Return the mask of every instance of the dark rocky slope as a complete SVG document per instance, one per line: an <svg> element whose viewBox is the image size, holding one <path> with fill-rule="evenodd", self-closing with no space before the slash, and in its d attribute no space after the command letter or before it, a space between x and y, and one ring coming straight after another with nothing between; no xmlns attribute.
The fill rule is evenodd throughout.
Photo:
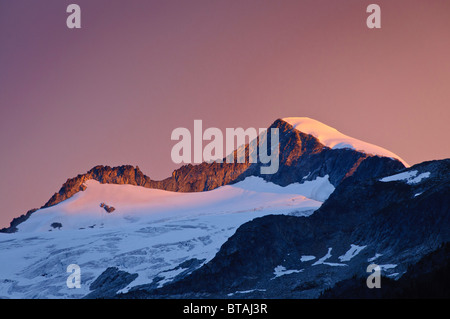
<svg viewBox="0 0 450 319"><path fill-rule="evenodd" d="M91 292L83 298L86 299L111 298L121 289L126 287L130 283L138 277L138 274L131 274L127 272L122 271L115 267L108 267L90 286Z"/></svg>
<svg viewBox="0 0 450 319"><path fill-rule="evenodd" d="M380 289L367 289L365 285L366 279L355 276L337 283L334 287L326 290L320 297L320 299L415 299L434 299L438 298L446 299L450 299L450 243L448 242L437 249L421 258L419 262L408 267L407 273L398 280L394 280L386 277L381 277L380 281L381 285Z"/></svg>
<svg viewBox="0 0 450 319"><path fill-rule="evenodd" d="M416 263L424 256L450 240L450 159L421 163L404 171L428 175L417 183L409 183L405 180L382 182L378 178L366 180L357 178L363 173L357 169L354 176L343 181L319 210L309 217L300 217L276 215L259 218L242 225L224 245L213 259L187 277L159 289L131 291L121 298L164 298L181 297L198 298L209 297L228 298L235 295L237 291L252 291L239 298L317 298L326 289L333 287L336 283L356 276L367 277L366 268L372 262L383 266L383 276L398 278L407 273L408 267ZM357 255L348 260L342 259L349 250L352 244L363 248ZM279 277L274 277L274 270L280 266L295 272ZM307 255L316 256L312 261L301 261L301 257ZM378 253L378 258L368 262Z"/></svg>

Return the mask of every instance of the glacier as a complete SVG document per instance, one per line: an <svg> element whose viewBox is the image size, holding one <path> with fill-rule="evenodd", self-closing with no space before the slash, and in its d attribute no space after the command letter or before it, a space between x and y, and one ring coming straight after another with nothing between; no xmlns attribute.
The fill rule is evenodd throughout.
<svg viewBox="0 0 450 319"><path fill-rule="evenodd" d="M135 287L158 280L158 286L164 286L185 270L179 265L190 259L200 260L198 267L212 259L225 241L233 234L239 226L253 219L270 214L294 214L298 216L310 216L334 190L327 176L300 183L296 183L283 187L253 176L235 184L223 186L210 191L186 193L145 188L141 186L105 184L92 180L85 181L85 190L54 206L39 210L32 214L29 219L19 225L16 233L8 234L0 233L0 298L81 298L90 293L90 284L108 267L116 267L124 271L138 274L137 278L119 292L126 292ZM81 289L70 289L66 286L67 268L72 263L81 267ZM101 207L101 203L113 206L116 210L109 214ZM54 222L63 226L57 228L51 227Z"/></svg>

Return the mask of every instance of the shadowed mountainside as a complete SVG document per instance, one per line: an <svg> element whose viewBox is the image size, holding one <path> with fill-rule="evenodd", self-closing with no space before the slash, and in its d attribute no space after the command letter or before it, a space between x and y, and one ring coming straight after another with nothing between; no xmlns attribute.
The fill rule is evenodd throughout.
<svg viewBox="0 0 450 319"><path fill-rule="evenodd" d="M342 182L318 210L310 217L300 217L280 215L271 215L255 219L242 225L228 240L212 260L188 276L158 289L143 286L120 297L127 298L224 298L238 291L249 291L244 298L317 298L325 290L355 275L359 277L367 276L366 267L373 262L382 266L384 276L399 278L424 256L450 241L450 159L420 163L403 171L406 176L423 176L416 180L397 177L388 182L375 178L364 180L352 177ZM291 273L287 276L274 276L275 269L287 269ZM351 247L361 249L359 253L346 257ZM304 255L315 257L310 261L301 261ZM417 268L424 274L427 267Z"/></svg>

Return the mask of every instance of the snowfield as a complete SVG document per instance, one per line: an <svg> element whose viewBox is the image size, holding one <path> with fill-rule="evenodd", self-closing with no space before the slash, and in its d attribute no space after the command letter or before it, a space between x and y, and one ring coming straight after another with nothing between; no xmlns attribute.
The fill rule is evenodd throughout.
<svg viewBox="0 0 450 319"><path fill-rule="evenodd" d="M128 185L101 184L92 180L86 182L86 190L55 206L38 210L26 221L18 226L18 232L13 234L0 234L0 298L81 298L90 292L89 285L108 267L117 267L121 270L139 275L123 292L142 284L148 284L158 277L158 287L170 282L186 269L178 266L185 261L195 258L201 261L199 266L213 258L222 245L243 223L268 214L293 214L307 216L313 213L334 190L327 176L311 181L282 187L265 181L257 177L249 177L241 182L205 192L189 193L171 192ZM69 275L66 271L69 264L78 264L81 269L81 289L67 289L66 282ZM110 214L100 206L101 202L116 209Z"/></svg>

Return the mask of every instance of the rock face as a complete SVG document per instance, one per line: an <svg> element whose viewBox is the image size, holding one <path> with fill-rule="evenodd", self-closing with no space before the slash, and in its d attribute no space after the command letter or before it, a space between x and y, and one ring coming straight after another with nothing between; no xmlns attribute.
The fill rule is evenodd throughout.
<svg viewBox="0 0 450 319"><path fill-rule="evenodd" d="M55 229L58 228L56 229L60 229L63 225L61 223L55 222L50 225L50 226Z"/></svg>
<svg viewBox="0 0 450 319"><path fill-rule="evenodd" d="M450 240L450 159L420 163L387 179L373 178L367 180L359 179L361 166L355 171L354 176L345 179L322 206L313 215L306 217L275 215L258 218L243 225L228 240L212 260L182 280L151 291L133 291L128 297L147 298L186 297L227 298L239 291L248 291L245 295L240 294L239 298L317 298L325 289L333 287L336 283L355 276L367 278L366 268L371 262L382 266L382 275L396 279L405 274L409 267Z"/></svg>
<svg viewBox="0 0 450 319"><path fill-rule="evenodd" d="M134 167L130 165L121 166L112 168L108 166L97 166L88 171L86 174L78 175L77 177L68 179L63 185L59 191L53 195L50 199L43 207L49 207L57 204L71 197L78 192L85 189L84 183L88 180L96 180L101 183L120 184L128 184L146 187L150 187L151 180L140 171L139 167Z"/></svg>
<svg viewBox="0 0 450 319"><path fill-rule="evenodd" d="M85 299L104 298L108 298L113 296L121 289L126 287L130 283L137 278L138 274L131 274L127 272L119 270L117 267L108 267L90 286L90 290L93 291L86 296L85 295Z"/></svg>
<svg viewBox="0 0 450 319"><path fill-rule="evenodd" d="M366 178L397 171L405 167L401 162L390 158L375 156L350 149L332 149L321 144L317 138L294 129L291 125L282 120L277 120L268 129L279 128L279 169L275 174L267 175L260 173L261 163L248 163L248 155L252 150L248 143L245 147L246 163L204 163L197 165L186 165L174 171L171 178L152 184L152 187L173 191L192 192L210 190L221 186L238 182L249 176L259 176L270 182L283 186L293 183L307 181L328 175L331 183L335 186L355 172L360 165L365 168L359 170L360 177ZM271 145L270 136L267 145ZM256 146L259 147L259 140Z"/></svg>

